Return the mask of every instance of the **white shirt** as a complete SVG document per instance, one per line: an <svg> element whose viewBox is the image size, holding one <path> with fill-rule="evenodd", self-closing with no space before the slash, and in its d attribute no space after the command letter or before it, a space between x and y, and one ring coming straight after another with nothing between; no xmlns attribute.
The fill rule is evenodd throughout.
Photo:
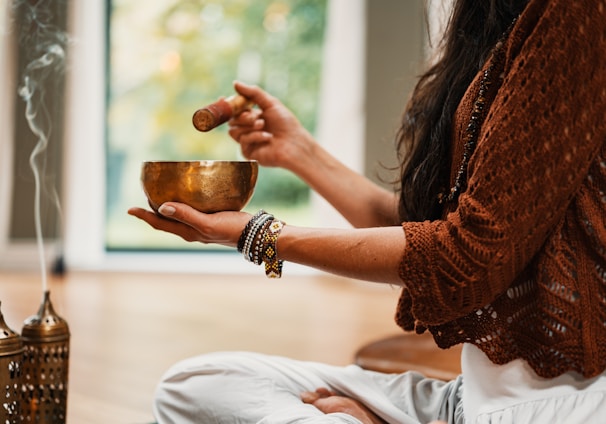
<svg viewBox="0 0 606 424"><path fill-rule="evenodd" d="M470 344L464 344L462 351L462 370L464 378L463 405L466 423L495 422L519 422L523 421L554 424L555 422L570 423L576 422L591 423L606 423L606 407L603 401L606 397L606 373L590 379L586 379L576 372L569 372L552 379L542 378L535 373L525 360L518 359L503 365L493 364L480 349ZM503 412L508 408L513 407L512 411ZM495 414L502 418L496 418L489 416ZM503 419L505 415L509 418Z"/></svg>

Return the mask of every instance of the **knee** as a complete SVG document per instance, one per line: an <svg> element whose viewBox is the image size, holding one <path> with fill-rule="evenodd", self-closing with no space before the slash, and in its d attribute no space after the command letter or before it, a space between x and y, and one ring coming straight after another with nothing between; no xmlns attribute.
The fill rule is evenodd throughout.
<svg viewBox="0 0 606 424"><path fill-rule="evenodd" d="M243 354L228 352L206 354L178 362L166 371L156 389L153 408L155 416L159 423L215 422L219 415L232 413L234 394L242 390L243 381L251 372L244 367Z"/></svg>

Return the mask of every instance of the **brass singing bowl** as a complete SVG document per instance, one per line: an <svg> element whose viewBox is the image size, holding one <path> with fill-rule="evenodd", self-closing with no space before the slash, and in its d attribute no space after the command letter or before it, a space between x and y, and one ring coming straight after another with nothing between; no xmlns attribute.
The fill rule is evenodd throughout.
<svg viewBox="0 0 606 424"><path fill-rule="evenodd" d="M202 212L211 213L222 211L238 211L244 208L253 195L258 175L258 165L257 161L200 160L202 161L149 161L143 162L141 170L141 182L150 207L157 212L161 204L170 201L184 203Z"/></svg>

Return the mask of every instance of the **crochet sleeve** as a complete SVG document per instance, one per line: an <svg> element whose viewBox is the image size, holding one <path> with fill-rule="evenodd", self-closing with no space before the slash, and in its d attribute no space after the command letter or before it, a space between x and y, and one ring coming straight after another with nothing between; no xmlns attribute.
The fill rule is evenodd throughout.
<svg viewBox="0 0 606 424"><path fill-rule="evenodd" d="M503 83L494 100L480 132L476 150L469 163L468 189L460 196L457 208L442 221L403 224L407 242L399 273L405 285L398 311L398 322L407 329L443 324L466 315L488 304L503 293L535 256L558 221L562 220L576 192L581 189L589 167L606 138L605 120L606 102L606 6L604 0L550 1L530 29L514 30L506 52L507 58ZM517 26L524 28L523 14Z"/></svg>

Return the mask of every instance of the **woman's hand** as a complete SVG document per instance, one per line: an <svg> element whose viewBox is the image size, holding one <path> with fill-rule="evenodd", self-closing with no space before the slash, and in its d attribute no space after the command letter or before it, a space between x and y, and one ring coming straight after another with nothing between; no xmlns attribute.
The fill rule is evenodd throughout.
<svg viewBox="0 0 606 424"><path fill-rule="evenodd" d="M301 398L304 403L313 405L325 414L334 413L345 413L359 420L364 424L385 424L385 421L360 402L354 399L338 395L325 388L320 388L313 392L305 392L301 394Z"/></svg>
<svg viewBox="0 0 606 424"><path fill-rule="evenodd" d="M358 173L351 170L318 144L292 113L277 99L258 87L236 82L234 87L237 92L256 103L259 108L244 112L229 121L229 134L240 144L242 153L246 158L256 160L263 166L284 168L294 173L338 210L355 227L367 227L399 224L397 205L397 198L393 193L382 188Z"/></svg>
<svg viewBox="0 0 606 424"><path fill-rule="evenodd" d="M305 158L311 159L313 155L312 151L315 141L311 135L301 124L291 111L287 108L277 99L258 87L236 82L234 86L236 91L256 103L259 108L244 112L229 121L229 135L239 143L243 154L246 158L257 160L260 165L271 167L280 167L296 172L296 166Z"/></svg>
<svg viewBox="0 0 606 424"><path fill-rule="evenodd" d="M146 222L155 229L174 234L189 242L213 243L236 248L239 237L252 215L242 212L222 212L207 214L200 212L187 205L168 201L159 207L159 214L137 207L129 209L128 213Z"/></svg>
<svg viewBox="0 0 606 424"><path fill-rule="evenodd" d="M305 403L313 405L325 414L334 413L345 413L359 420L364 424L386 424L386 422L359 401L344 396L340 396L333 392L325 388L320 388L313 392L303 392L300 399ZM428 424L448 424L444 421L433 421Z"/></svg>

